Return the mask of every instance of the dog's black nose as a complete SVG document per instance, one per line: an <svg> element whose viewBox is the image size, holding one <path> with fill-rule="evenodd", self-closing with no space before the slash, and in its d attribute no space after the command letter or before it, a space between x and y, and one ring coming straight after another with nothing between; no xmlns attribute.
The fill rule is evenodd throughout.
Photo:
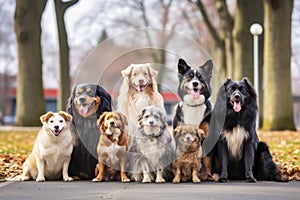
<svg viewBox="0 0 300 200"><path fill-rule="evenodd" d="M116 125L115 124L114 121L111 121L110 124L112 126Z"/></svg>
<svg viewBox="0 0 300 200"><path fill-rule="evenodd" d="M192 83L193 87L196 87L200 84L198 82L194 82Z"/></svg>
<svg viewBox="0 0 300 200"><path fill-rule="evenodd" d="M235 100L239 100L240 98L240 94L237 93L235 94L234 95Z"/></svg>
<svg viewBox="0 0 300 200"><path fill-rule="evenodd" d="M82 97L80 97L79 100L82 104L83 103L86 101L86 98Z"/></svg>
<svg viewBox="0 0 300 200"><path fill-rule="evenodd" d="M54 129L57 130L59 129L59 126L54 126Z"/></svg>
<svg viewBox="0 0 300 200"><path fill-rule="evenodd" d="M154 124L154 121L149 121L149 124L152 125Z"/></svg>

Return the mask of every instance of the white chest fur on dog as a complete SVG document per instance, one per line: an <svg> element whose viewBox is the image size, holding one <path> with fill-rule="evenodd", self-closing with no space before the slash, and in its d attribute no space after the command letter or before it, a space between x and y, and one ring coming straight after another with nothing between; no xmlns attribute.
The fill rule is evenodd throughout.
<svg viewBox="0 0 300 200"><path fill-rule="evenodd" d="M239 160L242 158L243 148L243 141L249 138L249 132L244 129L244 128L240 126L235 126L232 131L224 131L223 133L223 137L226 139L229 153L231 157L237 160Z"/></svg>
<svg viewBox="0 0 300 200"><path fill-rule="evenodd" d="M201 96L196 100L193 99L191 95L186 95L185 97L184 95L184 100L182 104L183 119L185 124L189 124L199 126L202 121L204 117L204 114L206 109L206 105L204 104L205 98L203 95L199 95Z"/></svg>
<svg viewBox="0 0 300 200"><path fill-rule="evenodd" d="M161 146L164 144L161 144L157 138L146 138L142 139L143 146L140 146L140 151L147 159L151 167L152 166L154 168L159 165L160 160L163 156L165 153L165 146Z"/></svg>
<svg viewBox="0 0 300 200"><path fill-rule="evenodd" d="M64 181L70 181L74 180L68 175L68 168L73 148L73 137L70 128L70 123L72 119L72 116L65 112L61 111L57 113L49 112L39 118L43 124L42 128L39 132L34 145L32 152L28 157L23 164L23 172L19 180L29 180L31 177L37 181L45 181L45 179L57 179L62 177Z"/></svg>
<svg viewBox="0 0 300 200"><path fill-rule="evenodd" d="M117 153L120 151L124 151L125 153L126 149L126 146L119 146L118 144L114 143L109 146L105 147L100 147L100 149L99 149L101 153L107 154L109 157L109 162L111 163L105 163L106 165L113 166L117 166L119 163L119 159L117 155ZM105 160L101 161L104 162L104 161Z"/></svg>
<svg viewBox="0 0 300 200"><path fill-rule="evenodd" d="M36 156L43 159L44 161L44 173L45 177L52 179L56 179L60 177L62 175L62 171L63 163L67 160L65 159L69 159L73 149L71 133L66 133L69 135L66 137L62 137L58 136L54 139L53 136L45 135L41 135L37 138L37 142L34 147L34 151L36 151ZM49 143L49 140L52 140L52 143Z"/></svg>

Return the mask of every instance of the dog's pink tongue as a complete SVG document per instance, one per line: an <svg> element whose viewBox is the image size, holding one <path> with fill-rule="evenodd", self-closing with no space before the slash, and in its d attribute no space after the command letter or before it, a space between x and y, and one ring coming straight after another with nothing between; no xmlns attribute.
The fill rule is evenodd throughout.
<svg viewBox="0 0 300 200"><path fill-rule="evenodd" d="M81 105L79 110L80 114L85 115L87 114L88 110L88 105Z"/></svg>
<svg viewBox="0 0 300 200"><path fill-rule="evenodd" d="M139 86L139 91L142 92L145 90L145 86Z"/></svg>
<svg viewBox="0 0 300 200"><path fill-rule="evenodd" d="M234 102L233 108L235 112L240 112L241 108L241 103L239 102Z"/></svg>
<svg viewBox="0 0 300 200"><path fill-rule="evenodd" d="M193 89L192 94L194 99L198 99L200 95L200 90L194 91Z"/></svg>

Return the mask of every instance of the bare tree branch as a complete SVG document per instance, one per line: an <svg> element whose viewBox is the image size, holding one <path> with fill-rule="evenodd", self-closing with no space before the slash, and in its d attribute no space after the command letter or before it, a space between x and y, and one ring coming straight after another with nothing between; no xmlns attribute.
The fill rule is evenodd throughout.
<svg viewBox="0 0 300 200"><path fill-rule="evenodd" d="M207 26L210 33L213 38L217 43L218 44L222 43L223 42L221 38L217 32L215 28L209 18L206 10L204 7L204 6L201 0L197 0L197 2L192 2L194 1L188 0L192 3L195 3L199 9L202 15L204 21Z"/></svg>

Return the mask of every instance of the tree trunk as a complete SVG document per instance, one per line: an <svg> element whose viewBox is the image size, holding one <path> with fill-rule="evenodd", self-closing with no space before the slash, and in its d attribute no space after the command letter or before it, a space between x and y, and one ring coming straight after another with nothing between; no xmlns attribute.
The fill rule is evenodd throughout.
<svg viewBox="0 0 300 200"><path fill-rule="evenodd" d="M234 74L233 78L236 80L240 80L244 77L248 77L253 84L254 76L254 72L253 65L254 67L253 48L253 37L249 30L253 23L259 23L263 26L264 18L264 12L263 1L259 0L251 0L253 1L245 0L236 0L236 7L234 15L234 27L233 31L234 45ZM258 96L259 102L259 124L262 125L263 109L263 90L262 86L263 60L263 34L259 38L259 92Z"/></svg>
<svg viewBox="0 0 300 200"><path fill-rule="evenodd" d="M236 0L236 7L234 15L234 27L233 31L235 56L234 57L234 80L240 80L244 77L248 77L251 82L253 82L253 37L249 31L250 27L253 23L259 23L263 26L263 2L260 0L251 0L253 1L245 0ZM260 55L261 58L264 52L260 51Z"/></svg>
<svg viewBox="0 0 300 200"><path fill-rule="evenodd" d="M15 21L15 30L18 47L18 74L17 81L18 79L17 98L17 118L16 124L22 126L35 126L40 125L39 117L45 112L45 101L43 91L42 68L41 38L41 17L47 1L45 0L16 0Z"/></svg>
<svg viewBox="0 0 300 200"><path fill-rule="evenodd" d="M293 8L293 0L265 0L264 3L266 28L265 26L264 61L264 110L263 129L270 130L282 130L286 129L295 130L295 127L293 119L293 110L291 88L290 60L291 56L291 16Z"/></svg>
<svg viewBox="0 0 300 200"><path fill-rule="evenodd" d="M57 25L58 32L59 46L59 85L57 101L57 109L60 110L65 110L66 108L67 101L70 94L70 74L69 51L68 39L65 25L64 16L66 10L71 6L78 2L80 0L74 0L65 2L61 0L54 0L55 6Z"/></svg>

